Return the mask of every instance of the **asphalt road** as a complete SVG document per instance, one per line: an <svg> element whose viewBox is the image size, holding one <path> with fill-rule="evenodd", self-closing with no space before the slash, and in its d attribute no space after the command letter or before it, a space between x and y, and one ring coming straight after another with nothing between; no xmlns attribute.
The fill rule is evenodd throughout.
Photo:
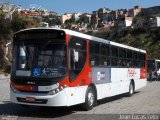
<svg viewBox="0 0 160 120"><path fill-rule="evenodd" d="M23 108L22 106L14 104L9 101L9 79L0 79L0 120L30 120L40 120L42 119L49 120L53 119L58 120L117 120L119 119L126 120L130 119L135 120L160 120L160 82L156 81L150 83L148 82L147 86L143 88L138 91L131 97L127 97L125 94L116 96L114 97L108 98L98 101L98 105L93 108L92 110L88 111L82 111L79 106L75 106L67 108L65 107L56 108L48 107L35 107Z"/></svg>

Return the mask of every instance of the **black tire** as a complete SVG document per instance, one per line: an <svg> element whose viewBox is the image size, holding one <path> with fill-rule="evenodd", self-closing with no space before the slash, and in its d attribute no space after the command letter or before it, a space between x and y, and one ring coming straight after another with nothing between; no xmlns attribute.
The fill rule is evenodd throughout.
<svg viewBox="0 0 160 120"><path fill-rule="evenodd" d="M96 96L94 88L90 86L91 87L88 87L86 92L85 99L85 103L82 104L82 109L87 111L93 109L94 106L96 102Z"/></svg>
<svg viewBox="0 0 160 120"><path fill-rule="evenodd" d="M131 82L129 88L128 96L131 97L134 93L135 92L134 88L134 84L135 83Z"/></svg>

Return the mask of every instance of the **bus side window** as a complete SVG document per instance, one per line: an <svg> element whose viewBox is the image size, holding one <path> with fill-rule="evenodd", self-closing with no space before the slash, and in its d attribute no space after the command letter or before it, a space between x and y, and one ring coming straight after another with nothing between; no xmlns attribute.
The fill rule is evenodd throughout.
<svg viewBox="0 0 160 120"><path fill-rule="evenodd" d="M144 53L140 53L139 51L138 56L138 64L139 62L138 67L143 68L145 67L145 54Z"/></svg>
<svg viewBox="0 0 160 120"><path fill-rule="evenodd" d="M131 50L127 50L127 67L132 67L133 66L132 61L132 51Z"/></svg>
<svg viewBox="0 0 160 120"><path fill-rule="evenodd" d="M122 48L119 48L119 66L122 67L127 67L126 60L126 49Z"/></svg>
<svg viewBox="0 0 160 120"><path fill-rule="evenodd" d="M137 52L135 51L133 51L133 60L132 58L133 62L133 66L134 68L138 67L137 54Z"/></svg>
<svg viewBox="0 0 160 120"><path fill-rule="evenodd" d="M100 64L100 44L96 42L90 41L90 65L93 66L99 66Z"/></svg>
<svg viewBox="0 0 160 120"><path fill-rule="evenodd" d="M159 71L160 68L160 62L157 62L157 67Z"/></svg>
<svg viewBox="0 0 160 120"><path fill-rule="evenodd" d="M101 44L101 66L110 66L110 50L109 45L103 44Z"/></svg>
<svg viewBox="0 0 160 120"><path fill-rule="evenodd" d="M114 67L118 67L118 62L119 64L118 59L118 47L114 46L111 46L111 66Z"/></svg>

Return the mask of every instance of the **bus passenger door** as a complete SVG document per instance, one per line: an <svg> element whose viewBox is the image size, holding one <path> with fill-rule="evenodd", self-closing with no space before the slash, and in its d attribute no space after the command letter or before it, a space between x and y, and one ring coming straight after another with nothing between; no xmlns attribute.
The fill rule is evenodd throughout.
<svg viewBox="0 0 160 120"><path fill-rule="evenodd" d="M86 60L86 40L83 39L78 37L72 36L71 40L70 38L69 47L69 68L70 70L69 75L70 73L69 78L72 85L73 86L80 85L82 80L85 79L85 76L81 75L84 71L83 70L85 66Z"/></svg>

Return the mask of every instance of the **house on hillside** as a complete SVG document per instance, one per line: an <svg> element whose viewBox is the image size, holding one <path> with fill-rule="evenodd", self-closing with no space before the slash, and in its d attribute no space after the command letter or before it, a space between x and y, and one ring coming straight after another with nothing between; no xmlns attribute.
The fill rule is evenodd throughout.
<svg viewBox="0 0 160 120"><path fill-rule="evenodd" d="M150 27L160 27L160 15L158 16L156 16L150 19Z"/></svg>
<svg viewBox="0 0 160 120"><path fill-rule="evenodd" d="M118 20L118 28L120 29L124 29L131 26L132 25L133 17L125 17L124 19Z"/></svg>
<svg viewBox="0 0 160 120"><path fill-rule="evenodd" d="M81 13L73 13L72 18L73 16L74 21L78 21L79 20L81 15L83 14Z"/></svg>
<svg viewBox="0 0 160 120"><path fill-rule="evenodd" d="M139 14L142 10L142 7L140 6L136 6L132 9L129 9L127 13L129 17L134 17Z"/></svg>
<svg viewBox="0 0 160 120"><path fill-rule="evenodd" d="M66 13L62 15L61 18L61 24L64 24L66 20L67 20L71 19L73 14L71 13Z"/></svg>
<svg viewBox="0 0 160 120"><path fill-rule="evenodd" d="M91 18L92 14L86 13L85 13L81 15L80 18L84 24L90 24L91 22Z"/></svg>
<svg viewBox="0 0 160 120"><path fill-rule="evenodd" d="M98 9L98 17L99 19L98 24L101 24L104 19L104 14L108 14L112 11L110 9L103 7L105 8L102 8Z"/></svg>

